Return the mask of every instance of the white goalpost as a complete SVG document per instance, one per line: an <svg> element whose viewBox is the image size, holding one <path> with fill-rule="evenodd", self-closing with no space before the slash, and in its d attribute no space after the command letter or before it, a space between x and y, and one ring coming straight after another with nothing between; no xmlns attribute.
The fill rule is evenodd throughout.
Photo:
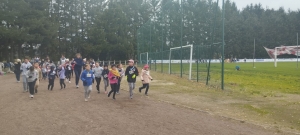
<svg viewBox="0 0 300 135"><path fill-rule="evenodd" d="M142 61L141 56L143 55L141 54L146 54L146 64L150 64L147 62L149 62L148 57L148 52L143 52L145 53L140 53L140 59L139 63L143 64Z"/></svg>
<svg viewBox="0 0 300 135"><path fill-rule="evenodd" d="M169 57L169 74L171 74L171 58L172 50L184 48L190 47L190 56L189 65L190 63L189 68L189 80L193 79L192 78L192 63L193 49L193 45L185 45L187 46L178 47L170 48Z"/></svg>

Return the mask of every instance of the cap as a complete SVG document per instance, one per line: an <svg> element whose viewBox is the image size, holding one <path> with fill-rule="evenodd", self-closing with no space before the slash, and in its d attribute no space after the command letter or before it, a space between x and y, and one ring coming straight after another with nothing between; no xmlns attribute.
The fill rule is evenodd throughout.
<svg viewBox="0 0 300 135"><path fill-rule="evenodd" d="M130 62L134 63L134 60L130 59L130 60L127 61Z"/></svg>
<svg viewBox="0 0 300 135"><path fill-rule="evenodd" d="M143 68L149 68L148 64L147 64L143 66L145 67Z"/></svg>

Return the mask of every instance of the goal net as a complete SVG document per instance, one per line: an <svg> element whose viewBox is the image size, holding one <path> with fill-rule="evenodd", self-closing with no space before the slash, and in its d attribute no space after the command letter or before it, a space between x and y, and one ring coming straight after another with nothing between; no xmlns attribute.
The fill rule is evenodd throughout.
<svg viewBox="0 0 300 135"><path fill-rule="evenodd" d="M149 59L148 55L149 57L148 52L143 52L145 53L140 53L140 57L139 64L143 65L148 64L149 64Z"/></svg>
<svg viewBox="0 0 300 135"><path fill-rule="evenodd" d="M193 45L184 45L186 46L170 48L169 55L169 74L177 74L175 73L184 74L188 74L189 81L190 80L192 79L192 72L193 54ZM182 65L181 64L182 61ZM180 67L182 66L182 68Z"/></svg>

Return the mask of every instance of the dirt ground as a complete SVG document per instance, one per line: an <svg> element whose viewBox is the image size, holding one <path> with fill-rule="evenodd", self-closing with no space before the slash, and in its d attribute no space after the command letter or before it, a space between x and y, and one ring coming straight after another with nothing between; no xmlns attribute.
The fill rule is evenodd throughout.
<svg viewBox="0 0 300 135"><path fill-rule="evenodd" d="M91 135L101 134L118 135L151 135L155 134L162 135L237 135L260 135L283 134L289 133L280 133L272 129L265 129L262 127L250 124L246 122L234 120L178 106L159 101L151 97L151 94L147 97L141 94L135 88L135 94L133 99L129 99L129 95L126 81L123 79L121 94L116 96L116 100L107 97L103 91L103 82L101 82L101 92L99 95L94 86L91 94L91 98L88 102L84 102L84 96L82 84L80 82L80 88L76 90L73 77L71 84L67 83L67 89L60 90L58 79L56 79L53 92L47 90L48 81L41 81L38 93L35 95L34 99L29 99L29 93L23 93L22 83L17 83L13 74L0 76L0 134L3 135Z"/></svg>

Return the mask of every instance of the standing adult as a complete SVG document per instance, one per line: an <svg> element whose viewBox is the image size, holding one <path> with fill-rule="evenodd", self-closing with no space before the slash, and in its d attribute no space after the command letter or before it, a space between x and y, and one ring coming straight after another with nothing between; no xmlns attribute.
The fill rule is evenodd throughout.
<svg viewBox="0 0 300 135"><path fill-rule="evenodd" d="M75 57L73 63L75 64L74 68L75 76L75 80L76 88L79 88L79 84L78 86L80 76L81 74L82 69L84 65L83 58L82 60L81 55L82 54L78 53L76 55L76 59Z"/></svg>
<svg viewBox="0 0 300 135"><path fill-rule="evenodd" d="M18 58L15 64L15 68L14 73L15 73L17 82L19 83L20 81L21 69L20 71L21 65L21 60L19 59Z"/></svg>
<svg viewBox="0 0 300 135"><path fill-rule="evenodd" d="M20 68L20 69L22 73L23 87L24 92L28 92L28 80L26 76L27 75L27 71L29 71L29 69L32 65L29 61L28 57L27 59L26 57L24 60L24 64L23 62Z"/></svg>

